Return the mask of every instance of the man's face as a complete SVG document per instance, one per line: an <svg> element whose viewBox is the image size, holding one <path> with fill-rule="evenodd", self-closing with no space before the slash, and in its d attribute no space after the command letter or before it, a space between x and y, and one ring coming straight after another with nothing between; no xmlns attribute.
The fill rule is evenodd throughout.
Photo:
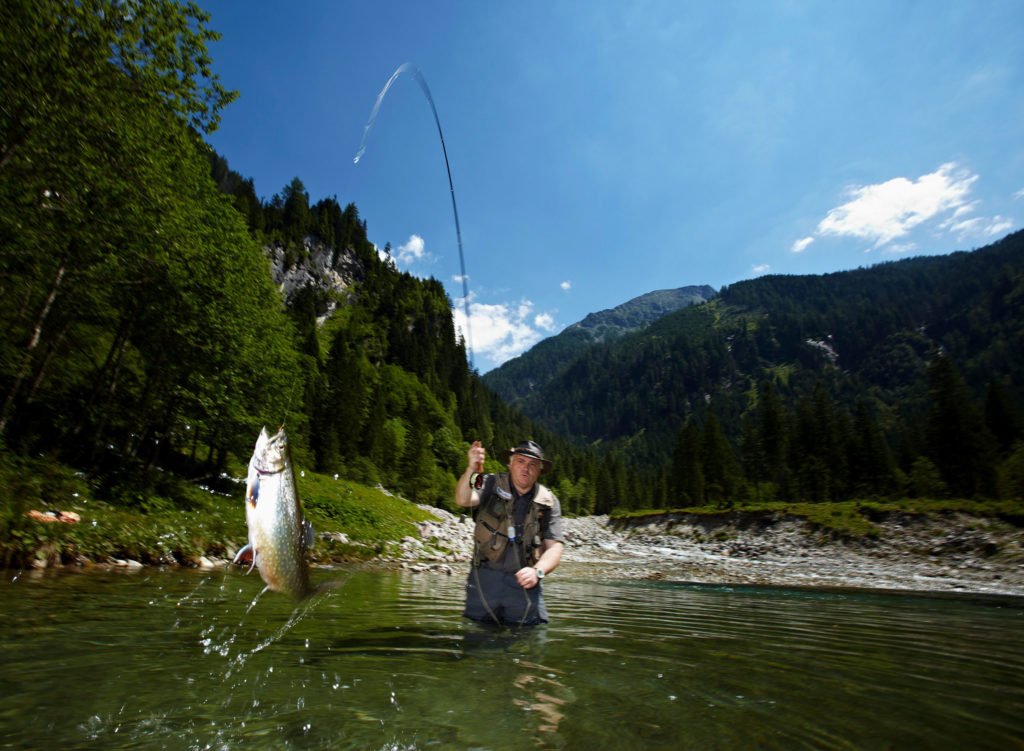
<svg viewBox="0 0 1024 751"><path fill-rule="evenodd" d="M540 461L524 455L515 454L511 457L509 466L511 478L517 490L521 493L526 493L534 486L541 472L542 466Z"/></svg>

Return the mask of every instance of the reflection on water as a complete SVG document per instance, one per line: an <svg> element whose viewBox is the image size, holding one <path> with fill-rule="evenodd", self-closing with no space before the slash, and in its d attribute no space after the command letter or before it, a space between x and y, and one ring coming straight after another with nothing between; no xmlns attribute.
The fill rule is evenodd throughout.
<svg viewBox="0 0 1024 751"><path fill-rule="evenodd" d="M297 607L277 594L254 600L262 585L258 578L227 572L156 571L28 576L7 572L0 593L0 747L128 749L568 749L1013 748L1024 744L1024 604L1012 599L980 599L577 580L565 575L545 585L553 623L521 631L495 630L461 619L462 579L351 570L343 587Z"/></svg>

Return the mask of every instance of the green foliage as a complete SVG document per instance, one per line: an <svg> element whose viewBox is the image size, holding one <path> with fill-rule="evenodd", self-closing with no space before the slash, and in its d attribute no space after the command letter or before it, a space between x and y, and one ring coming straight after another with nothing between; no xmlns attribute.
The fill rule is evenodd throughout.
<svg viewBox="0 0 1024 751"><path fill-rule="evenodd" d="M596 506L596 493L594 484L585 477L581 477L575 483L567 477L562 477L552 489L559 499L563 513L568 516L586 516L594 513Z"/></svg>
<svg viewBox="0 0 1024 751"><path fill-rule="evenodd" d="M8 566L48 565L95 562L129 558L146 563L193 564L201 555L222 555L226 554L225 541L245 539L245 522L240 499L229 499L169 476L161 490L174 496L159 496L148 492L135 495L126 487L120 485L121 498L114 502L102 499L103 483L70 470L51 459L31 459L8 456L0 465L0 487L11 493L12 502L3 506L0 512L0 562ZM79 523L41 522L28 516L29 511L49 512L53 511L74 512L82 518Z"/></svg>
<svg viewBox="0 0 1024 751"><path fill-rule="evenodd" d="M112 483L116 496L104 495L111 490L109 478L88 479L51 460L5 456L0 459L0 484L12 501L0 506L0 564L7 566L74 564L130 559L150 564L194 565L201 556L227 557L247 539L241 485L234 484L230 493L217 492L168 476L156 495L149 491L136 494L124 484ZM412 503L366 486L306 471L297 481L306 512L318 533L342 533L352 542L346 546L318 538L313 554L323 557L368 557L381 550L384 544L418 533L415 523L433 518ZM75 512L82 518L79 523L39 522L27 516L29 510Z"/></svg>
<svg viewBox="0 0 1024 751"><path fill-rule="evenodd" d="M1005 497L1018 501L1024 501L1024 441L1020 441L1015 444L1004 466L1004 491Z"/></svg>
<svg viewBox="0 0 1024 751"><path fill-rule="evenodd" d="M326 475L306 471L299 481L299 489L304 508L316 531L341 531L355 541L369 545L397 540L408 535L416 535L416 523L434 518L410 502L344 479L335 480Z"/></svg>
<svg viewBox="0 0 1024 751"><path fill-rule="evenodd" d="M993 439L986 429L969 390L948 355L938 352L929 363L930 407L928 418L927 450L929 455L952 493L957 496L972 497L976 496L991 497L995 494L995 449Z"/></svg>
<svg viewBox="0 0 1024 751"><path fill-rule="evenodd" d="M0 353L0 432L14 448L46 447L82 464L97 464L112 449L145 470L186 440L202 441L216 459L267 415L283 418L296 365L290 335L260 252L234 208L209 180L207 151L193 130L213 130L219 109L232 98L211 74L205 44L217 36L204 28L207 16L194 7L156 0L135 3L128 14L118 2L5 3L0 44L0 82L4 100L0 164L1 324Z"/></svg>

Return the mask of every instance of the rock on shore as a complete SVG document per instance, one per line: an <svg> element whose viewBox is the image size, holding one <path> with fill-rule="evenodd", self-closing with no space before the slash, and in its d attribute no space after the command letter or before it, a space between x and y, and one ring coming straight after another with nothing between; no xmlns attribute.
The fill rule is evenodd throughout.
<svg viewBox="0 0 1024 751"><path fill-rule="evenodd" d="M566 518L566 549L558 575L610 579L643 579L716 584L799 586L1024 595L1024 530L1007 522L957 513L937 518L912 515L892 515L875 523L880 531L875 538L840 539L798 517L730 512L716 515L668 514L643 520L611 521L605 516ZM419 537L410 534L386 553L385 559L408 570L458 574L465 570L472 553L472 525L470 517L424 506L437 520L419 524Z"/></svg>

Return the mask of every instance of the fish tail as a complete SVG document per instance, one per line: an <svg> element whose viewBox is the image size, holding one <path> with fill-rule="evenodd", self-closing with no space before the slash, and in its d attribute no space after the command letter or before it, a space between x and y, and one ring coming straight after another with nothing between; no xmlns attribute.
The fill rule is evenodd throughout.
<svg viewBox="0 0 1024 751"><path fill-rule="evenodd" d="M321 596L340 588L348 582L349 577L344 577L346 578L330 580L322 583L311 589L306 596L310 598Z"/></svg>

